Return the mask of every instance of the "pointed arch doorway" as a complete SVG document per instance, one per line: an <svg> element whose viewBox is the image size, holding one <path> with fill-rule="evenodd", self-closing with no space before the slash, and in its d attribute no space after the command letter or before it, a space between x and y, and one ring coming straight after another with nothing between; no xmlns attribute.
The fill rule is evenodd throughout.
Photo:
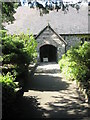
<svg viewBox="0 0 90 120"><path fill-rule="evenodd" d="M40 61L43 62L44 62L44 58L47 58L48 60L48 62L57 62L57 48L56 47L52 45L46 45L48 44L41 46L40 49Z"/></svg>

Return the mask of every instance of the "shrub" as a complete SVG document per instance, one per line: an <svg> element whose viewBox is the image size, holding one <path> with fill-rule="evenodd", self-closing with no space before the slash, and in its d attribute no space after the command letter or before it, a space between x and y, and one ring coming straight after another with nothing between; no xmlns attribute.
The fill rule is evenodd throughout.
<svg viewBox="0 0 90 120"><path fill-rule="evenodd" d="M73 80L73 79L77 80L82 81L88 77L87 74L88 76L88 72L90 72L90 61L89 63L90 57L90 43L86 42L81 46L75 47L71 47L71 49L67 51L67 54L62 56L62 58L59 62L60 67L61 71L63 71L65 73L66 77Z"/></svg>
<svg viewBox="0 0 90 120"><path fill-rule="evenodd" d="M23 34L23 33L18 36L16 35L8 35L6 31L2 30L4 31L0 31L2 35L2 38L0 40L2 39L2 46L3 62L3 67L2 71L5 75L7 72L11 72L12 74L16 74L18 80L23 79L23 80L27 79L28 69L28 65L31 64L29 63L33 61L34 63L34 61L37 56L36 48L37 44L37 43L34 38L33 35L30 35L30 37L27 33L27 35Z"/></svg>
<svg viewBox="0 0 90 120"><path fill-rule="evenodd" d="M7 114L9 109L13 109L11 108L14 103L16 96L16 94L15 89L19 86L17 85L13 82L15 79L16 78L9 73L5 74L7 75L0 75L0 84L2 84L2 105L3 115L6 115Z"/></svg>
<svg viewBox="0 0 90 120"><path fill-rule="evenodd" d="M71 47L70 51L69 49L66 54L62 56L62 58L59 62L60 68L61 70L65 75L67 79L74 80L78 81L82 83L84 88L88 90L86 91L90 91L90 87L89 89L90 83L90 42L84 42L84 43L81 47L80 45L76 47ZM89 96L90 98L90 93Z"/></svg>
<svg viewBox="0 0 90 120"><path fill-rule="evenodd" d="M17 86L14 82L14 81L18 81L20 83L18 87L24 87L25 84L28 76L28 67L31 62L35 62L35 57L36 59L37 55L36 49L37 43L34 38L33 35L28 36L30 35L20 34L19 36L15 35L8 35L6 31L5 30L1 30L0 33L0 49L2 49L2 54L0 56L0 62L2 62L2 67L0 65L0 71L1 69L2 68L2 74L4 75L0 75L0 84L2 84L2 90L3 112L3 116L6 116L10 115L12 112L13 106L17 95L15 90ZM10 111L10 114L9 113Z"/></svg>

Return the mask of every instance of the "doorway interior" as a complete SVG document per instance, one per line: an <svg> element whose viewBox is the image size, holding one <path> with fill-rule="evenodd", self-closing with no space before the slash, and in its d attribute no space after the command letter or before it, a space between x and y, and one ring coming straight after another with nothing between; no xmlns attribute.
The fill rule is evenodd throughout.
<svg viewBox="0 0 90 120"><path fill-rule="evenodd" d="M57 62L57 48L55 46L51 45L44 45L40 47L40 61L43 62L44 62L44 58L47 58L48 60L48 62Z"/></svg>

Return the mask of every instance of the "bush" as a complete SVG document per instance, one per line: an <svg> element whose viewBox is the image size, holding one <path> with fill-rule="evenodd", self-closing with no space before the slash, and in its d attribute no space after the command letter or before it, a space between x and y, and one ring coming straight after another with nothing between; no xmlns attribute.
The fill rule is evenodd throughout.
<svg viewBox="0 0 90 120"><path fill-rule="evenodd" d="M88 73L90 72L90 43L86 42L81 46L75 47L71 47L71 49L67 51L66 55L63 55L61 60L59 62L60 67L61 71L63 71L68 78L71 79L81 80L82 81L88 77Z"/></svg>
<svg viewBox="0 0 90 120"><path fill-rule="evenodd" d="M37 56L36 48L37 44L37 43L34 38L33 35L30 35L30 37L27 33L27 35L23 34L23 33L18 36L16 35L8 35L7 32L3 30L4 31L0 31L0 32L2 35L2 46L3 62L3 67L2 71L5 75L6 74L9 72L11 72L11 73L16 75L18 77L16 77L18 80L23 79L23 80L27 79L28 69L28 65L29 67L30 62L34 61Z"/></svg>
<svg viewBox="0 0 90 120"><path fill-rule="evenodd" d="M0 75L0 84L2 84L2 106L3 110L2 108L3 112L3 116L5 116L8 112L8 110L12 109L12 105L14 104L16 96L16 94L15 89L19 86L17 85L13 82L15 79L16 78L9 73L5 74L7 75Z"/></svg>
<svg viewBox="0 0 90 120"><path fill-rule="evenodd" d="M12 102L8 100L12 99L14 97L15 89L19 86L14 83L15 77L13 76L9 73L5 74L7 75L0 75L0 84L2 84L2 94L4 103L7 102Z"/></svg>
<svg viewBox="0 0 90 120"><path fill-rule="evenodd" d="M0 71L1 69L2 68L2 74L4 75L0 75L0 84L2 84L2 90L3 112L3 116L8 118L8 116L12 113L15 102L17 95L15 90L17 86L14 82L14 81L18 81L20 83L18 87L24 87L25 84L28 76L28 67L31 62L35 62L35 58L37 57L37 53L36 49L37 43L34 38L33 35L28 36L30 35L20 34L19 36L15 35L8 35L6 31L5 30L1 30L0 33L0 49L2 49L2 54L0 56L0 62L2 62L2 67L0 65Z"/></svg>
<svg viewBox="0 0 90 120"><path fill-rule="evenodd" d="M61 60L59 62L60 67L61 71L65 74L66 78L70 80L75 80L82 83L83 87L88 91L90 90L89 86L90 88L90 42L84 42L84 43L81 47L80 45L76 47L71 47L71 49L67 51L66 55L63 55ZM90 93L89 96L90 98Z"/></svg>

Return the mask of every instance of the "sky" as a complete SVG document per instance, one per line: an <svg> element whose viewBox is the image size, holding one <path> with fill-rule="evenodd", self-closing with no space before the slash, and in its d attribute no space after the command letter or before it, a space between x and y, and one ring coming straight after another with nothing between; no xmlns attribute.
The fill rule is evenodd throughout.
<svg viewBox="0 0 90 120"><path fill-rule="evenodd" d="M61 0L64 1L69 2L73 1L74 2L83 1L85 0ZM25 1L29 1L27 0L20 0L21 2ZM42 0L42 1L43 1L44 0Z"/></svg>
<svg viewBox="0 0 90 120"><path fill-rule="evenodd" d="M76 3L80 1L88 1L86 0L61 0L64 2L69 2ZM19 0L21 1L21 5L23 6L25 6L23 5L28 6L28 0ZM61 1L59 0L50 0L53 1ZM49 1L47 0L41 0L42 1ZM34 1L35 1L35 0L31 0ZM39 0L37 0L38 2ZM25 4L24 5L24 3L25 3Z"/></svg>

